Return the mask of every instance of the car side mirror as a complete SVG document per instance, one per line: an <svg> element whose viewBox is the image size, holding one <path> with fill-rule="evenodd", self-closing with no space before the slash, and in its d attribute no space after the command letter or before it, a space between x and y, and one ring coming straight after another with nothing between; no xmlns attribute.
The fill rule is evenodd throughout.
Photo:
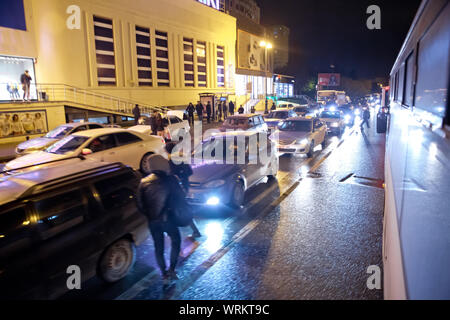
<svg viewBox="0 0 450 320"><path fill-rule="evenodd" d="M85 149L82 149L81 155L84 156L86 156L92 154L93 152L92 150L88 148L83 148Z"/></svg>

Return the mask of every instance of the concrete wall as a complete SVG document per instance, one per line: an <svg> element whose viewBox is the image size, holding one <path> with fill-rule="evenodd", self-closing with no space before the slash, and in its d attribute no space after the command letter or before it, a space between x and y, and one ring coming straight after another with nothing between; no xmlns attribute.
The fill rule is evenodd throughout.
<svg viewBox="0 0 450 320"><path fill-rule="evenodd" d="M158 106L168 106L181 105L197 101L199 92L234 92L235 49L236 37L236 19L228 15L191 0L63 0L24 0L28 31L22 31L0 28L0 54L33 57L37 58L36 69L36 79L38 83L63 83L75 86ZM169 53L170 87L142 87L138 87L136 46L134 30L135 24L141 26L168 32L169 40ZM98 87L93 22L93 14L113 20L114 32L117 86L112 87ZM208 68L207 88L188 88L184 87L183 58L183 36L207 42ZM217 88L216 45L225 46L226 88ZM69 16L65 11L71 4L81 7L81 30L69 30L65 24ZM152 63L154 79L156 79L155 52L153 47Z"/></svg>

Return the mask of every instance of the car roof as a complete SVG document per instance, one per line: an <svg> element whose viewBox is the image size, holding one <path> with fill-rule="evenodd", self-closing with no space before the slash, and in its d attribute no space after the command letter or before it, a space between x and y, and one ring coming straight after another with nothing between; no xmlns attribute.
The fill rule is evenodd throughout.
<svg viewBox="0 0 450 320"><path fill-rule="evenodd" d="M228 116L227 119L246 119L257 116L260 116L260 114L244 114L240 115L236 115Z"/></svg>
<svg viewBox="0 0 450 320"><path fill-rule="evenodd" d="M310 117L292 117L285 120L286 121L313 121L314 119Z"/></svg>
<svg viewBox="0 0 450 320"><path fill-rule="evenodd" d="M212 134L212 137L222 137L226 138L229 137L244 136L248 137L249 136L257 135L258 133L259 132L251 131L244 131L236 130L238 131L219 132Z"/></svg>
<svg viewBox="0 0 450 320"><path fill-rule="evenodd" d="M126 129L122 128L100 128L98 129L94 129L83 131L78 132L73 134L73 135L86 137L93 137L106 134L110 134L117 133L126 132L130 133L130 131Z"/></svg>
<svg viewBox="0 0 450 320"><path fill-rule="evenodd" d="M48 167L44 167L35 171L30 171L22 173L1 177L0 178L0 205L15 201L16 200L28 193L33 194L34 187L67 177L75 175L85 175L90 172L107 169L107 168L112 169L124 168L125 166L121 164L102 163L90 160L85 160L75 165L72 163L63 163L60 165Z"/></svg>
<svg viewBox="0 0 450 320"><path fill-rule="evenodd" d="M75 127L81 126L84 125L91 125L95 124L98 125L102 125L103 127L103 124L101 124L93 122L77 122L75 123L68 123L60 125L60 126Z"/></svg>

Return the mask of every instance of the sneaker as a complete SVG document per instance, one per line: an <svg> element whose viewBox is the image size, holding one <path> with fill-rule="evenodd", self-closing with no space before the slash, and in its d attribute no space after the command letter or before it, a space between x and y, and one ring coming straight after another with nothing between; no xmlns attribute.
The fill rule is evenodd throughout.
<svg viewBox="0 0 450 320"><path fill-rule="evenodd" d="M170 281L169 271L168 273L167 271L163 273L162 276L163 283L164 285L168 285Z"/></svg>
<svg viewBox="0 0 450 320"><path fill-rule="evenodd" d="M179 280L178 276L174 270L169 270L168 273L168 277L172 280Z"/></svg>

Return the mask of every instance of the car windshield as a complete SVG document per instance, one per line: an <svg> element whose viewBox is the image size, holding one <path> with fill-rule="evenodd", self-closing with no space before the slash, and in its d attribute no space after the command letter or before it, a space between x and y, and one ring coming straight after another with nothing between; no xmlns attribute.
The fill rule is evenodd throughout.
<svg viewBox="0 0 450 320"><path fill-rule="evenodd" d="M312 128L312 121L287 121L285 122L279 126L279 130L282 131L286 131L305 132L311 132Z"/></svg>
<svg viewBox="0 0 450 320"><path fill-rule="evenodd" d="M265 118L268 119L285 119L289 117L289 113L285 111L281 111L283 112L272 112Z"/></svg>
<svg viewBox="0 0 450 320"><path fill-rule="evenodd" d="M331 112L333 111L325 111L320 114L320 118L326 118L339 119L341 116L339 111Z"/></svg>
<svg viewBox="0 0 450 320"><path fill-rule="evenodd" d="M70 152L72 152L76 150L90 138L87 137L71 135L59 141L45 150L47 152L55 154L66 154Z"/></svg>
<svg viewBox="0 0 450 320"><path fill-rule="evenodd" d="M306 112L309 110L305 107L298 107L293 110L296 112Z"/></svg>
<svg viewBox="0 0 450 320"><path fill-rule="evenodd" d="M228 118L225 122L226 125L236 126L240 126L245 125L249 122L248 121L247 119L239 118Z"/></svg>
<svg viewBox="0 0 450 320"><path fill-rule="evenodd" d="M70 126L66 126L62 125L64 126L60 126L49 132L45 135L46 138L55 139L60 139L66 136L67 134L73 128Z"/></svg>

